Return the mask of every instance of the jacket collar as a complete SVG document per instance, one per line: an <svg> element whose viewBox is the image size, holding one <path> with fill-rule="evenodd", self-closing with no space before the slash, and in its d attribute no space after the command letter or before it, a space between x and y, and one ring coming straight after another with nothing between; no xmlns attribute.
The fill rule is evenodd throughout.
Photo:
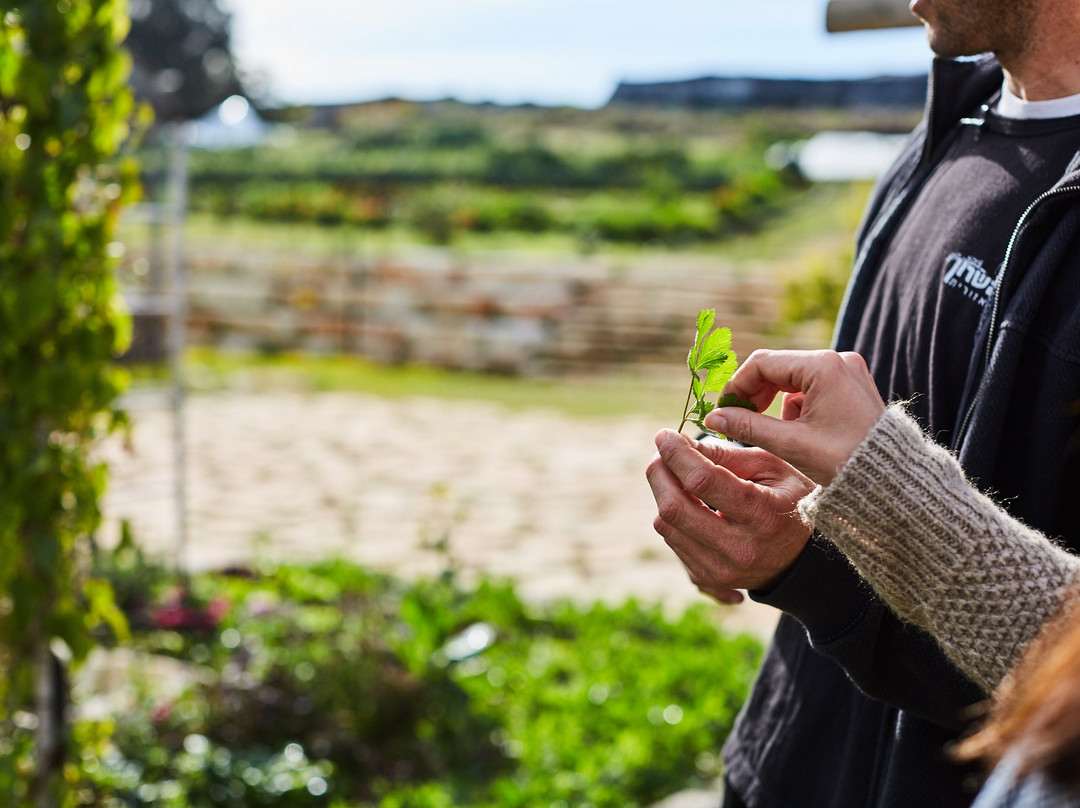
<svg viewBox="0 0 1080 808"><path fill-rule="evenodd" d="M935 57L931 65L925 111L927 134L922 154L925 160L935 148L960 119L971 114L990 99L992 95L1000 89L1004 76L1001 66L991 54L977 57L956 59ZM1080 183L1080 150L1069 163L1063 176L1057 185L1071 185Z"/></svg>
<svg viewBox="0 0 1080 808"><path fill-rule="evenodd" d="M1003 72L996 59L989 55L972 58L952 59L936 57L931 66L926 103L925 116L927 134L922 157L927 158L946 135L962 118L971 114L990 98L1002 86Z"/></svg>

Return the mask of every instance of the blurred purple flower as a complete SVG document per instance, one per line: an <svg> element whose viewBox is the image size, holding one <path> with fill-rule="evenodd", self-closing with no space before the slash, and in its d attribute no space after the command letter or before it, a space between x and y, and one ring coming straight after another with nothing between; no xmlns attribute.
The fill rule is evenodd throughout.
<svg viewBox="0 0 1080 808"><path fill-rule="evenodd" d="M223 597L217 597L206 603L199 602L186 587L178 587L166 596L163 603L153 610L151 617L152 623L156 628L179 631L210 631L216 629L229 610L229 602Z"/></svg>

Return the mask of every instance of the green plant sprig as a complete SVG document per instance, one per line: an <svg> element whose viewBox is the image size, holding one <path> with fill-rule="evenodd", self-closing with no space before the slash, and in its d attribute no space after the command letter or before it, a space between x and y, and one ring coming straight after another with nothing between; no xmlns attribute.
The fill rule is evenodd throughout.
<svg viewBox="0 0 1080 808"><path fill-rule="evenodd" d="M714 403L706 397L710 393L720 394L738 367L738 359L731 347L731 332L727 327L713 328L715 321L715 309L699 310L694 343L687 357L687 365L690 371L691 381L678 431L688 423L693 423L706 434L717 437L724 437L705 426L704 419L714 408L726 406L739 406L756 410L754 404L731 393L720 395Z"/></svg>

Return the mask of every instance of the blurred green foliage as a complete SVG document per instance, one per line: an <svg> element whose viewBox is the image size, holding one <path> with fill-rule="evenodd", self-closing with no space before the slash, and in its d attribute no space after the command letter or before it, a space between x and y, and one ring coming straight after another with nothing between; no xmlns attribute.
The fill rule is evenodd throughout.
<svg viewBox="0 0 1080 808"><path fill-rule="evenodd" d="M341 561L232 570L176 579L146 560L127 542L98 566L124 595L138 650L184 660L195 683L181 695L162 698L148 685L131 712L105 724L83 724L79 731L104 739L82 785L95 806L117 801L160 806L428 806L643 805L688 786L713 783L720 772L717 754L745 694L762 650L755 639L724 635L704 605L673 618L637 603L580 606L564 601L540 608L523 603L509 584L484 580L471 587L460 586L452 573L409 584ZM146 587L134 598L130 582L141 579Z"/></svg>
<svg viewBox="0 0 1080 808"><path fill-rule="evenodd" d="M99 435L117 425L121 418L111 407L124 381L112 362L130 335L116 288L114 232L120 208L133 194L134 166L115 162L115 155L128 135L134 109L126 82L131 61L119 46L127 31L126 4L120 0L13 2L0 2L0 291L0 664L0 799L9 806L67 804L74 763L63 725L64 684L59 665L68 654L78 663L93 644L88 628L103 622L122 632L124 620L113 605L108 583L88 578L83 561L86 540L97 526L106 470L89 457L88 448Z"/></svg>
<svg viewBox="0 0 1080 808"><path fill-rule="evenodd" d="M800 263L798 272L790 275L784 280L779 315L773 327L776 333L786 336L799 329L811 334L815 328L823 343L827 344L842 303L850 279L854 258L854 242L852 238L840 249L808 250ZM862 183L862 192L836 204L836 210L850 232L854 232L862 216L861 198L869 194L869 183Z"/></svg>
<svg viewBox="0 0 1080 808"><path fill-rule="evenodd" d="M819 322L831 328L840 310L851 272L852 250L848 249L837 256L828 258L819 257L808 261L802 273L798 276L787 279L784 285L780 314L777 325L778 329L790 328L800 324Z"/></svg>
<svg viewBox="0 0 1080 808"><path fill-rule="evenodd" d="M262 221L307 222L375 230L402 224L427 241L443 245L466 233L565 233L578 235L584 245L595 242L679 244L714 241L761 224L799 183L797 176L767 167L763 154L774 139L771 127L699 113L690 126L677 114L577 110L513 109L434 103L385 102L356 106L333 122L313 126L294 122L291 139L277 135L266 144L251 148L199 151L192 156L192 204L195 211Z"/></svg>

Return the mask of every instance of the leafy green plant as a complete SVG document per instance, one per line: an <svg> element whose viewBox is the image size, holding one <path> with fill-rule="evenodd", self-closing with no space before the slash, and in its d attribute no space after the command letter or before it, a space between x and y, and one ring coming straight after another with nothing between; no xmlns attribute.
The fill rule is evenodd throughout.
<svg viewBox="0 0 1080 808"><path fill-rule="evenodd" d="M361 105L341 112L337 127L313 129L296 120L303 133L294 144L277 137L259 146L220 150L195 150L191 156L191 200L194 210L245 219L348 225L362 229L389 229L389 240L424 238L439 244L457 242L461 234L480 234L481 245L505 234L580 234L587 244L598 242L676 246L720 241L736 234L757 230L794 198L792 184L762 163L762 152L774 139L732 116L717 121L707 112L666 112L645 126L640 111L511 110L443 103L388 102Z"/></svg>
<svg viewBox="0 0 1080 808"><path fill-rule="evenodd" d="M202 602L227 601L230 607L214 631L144 627L134 619L134 645L141 653L172 656L192 674L193 685L181 695L156 692L149 681L133 709L117 715L111 734L92 757L86 788L98 797L94 805L139 804L176 808L339 806L513 808L558 804L621 808L649 805L675 791L714 782L721 766L717 752L729 730L759 661L761 646L753 637L725 635L705 604L674 617L632 601L616 606L557 602L540 608L523 602L510 584L485 580L466 590L451 573L409 584L340 560L308 566L270 566L191 576L190 588ZM152 567L138 603L154 599L162 583ZM134 583L129 559L122 564L102 559L102 569L122 570L125 582Z"/></svg>
<svg viewBox="0 0 1080 808"><path fill-rule="evenodd" d="M731 347L731 331L727 328L714 328L716 309L699 310L694 343L687 357L691 380L679 427L680 431L688 423L693 423L706 434L719 437L718 433L705 427L704 419L715 407L728 406L739 406L756 409L753 404L732 394L720 395L715 403L707 397L711 393L720 394L738 366L737 356Z"/></svg>
<svg viewBox="0 0 1080 808"><path fill-rule="evenodd" d="M123 420L112 404L125 382L114 360L127 344L131 325L123 314L115 276L119 245L113 240L121 207L134 193L134 166L116 164L115 155L128 135L133 113L133 99L126 83L131 61L120 46L129 28L123 0L42 3L9 1L0 4L0 298L0 540L0 739L26 733L13 744L0 744L0 792L10 806L66 804L79 757L64 726L65 678L61 673L64 656L78 664L95 642L89 628L104 622L118 635L126 630L108 585L85 574L86 543L99 524L106 469L88 451L97 438Z"/></svg>
<svg viewBox="0 0 1080 808"><path fill-rule="evenodd" d="M853 258L850 247L829 255L818 256L808 261L800 270L799 274L785 281L779 316L776 327L782 334L801 324L816 322L824 325L823 338L827 338L839 312L850 274Z"/></svg>

